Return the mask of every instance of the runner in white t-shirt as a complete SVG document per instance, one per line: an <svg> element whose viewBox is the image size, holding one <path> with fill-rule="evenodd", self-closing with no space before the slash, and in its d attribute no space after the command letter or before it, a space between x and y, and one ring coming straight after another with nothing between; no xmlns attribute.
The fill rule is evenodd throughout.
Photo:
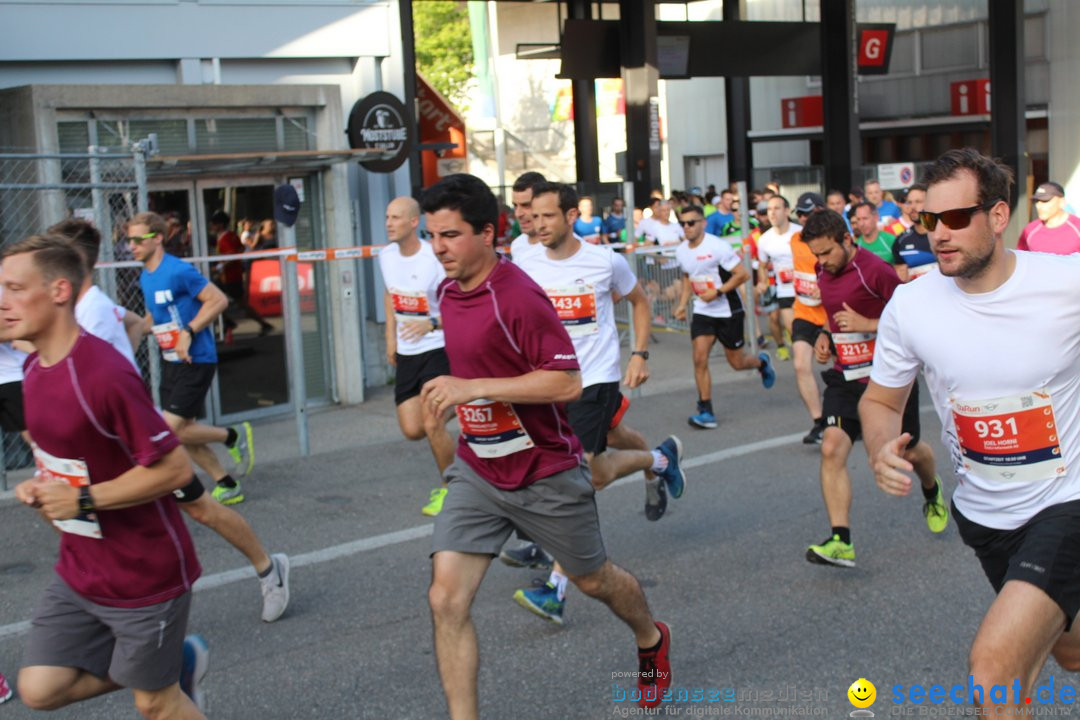
<svg viewBox="0 0 1080 720"><path fill-rule="evenodd" d="M677 222L671 221L672 213L671 204L667 201L661 201L653 215L647 218L643 218L637 225L634 236L639 239L646 238L654 244L662 246L671 246L676 245L685 237L682 229Z"/></svg>
<svg viewBox="0 0 1080 720"><path fill-rule="evenodd" d="M739 257L728 242L705 232L704 210L699 206L692 205L683 209L680 221L687 239L676 248L676 259L683 272L681 296L674 313L676 319L685 320L690 297L694 296L691 329L694 374L698 391L697 413L689 418L689 425L700 428L716 428L717 424L711 400L711 374L707 363L713 344L720 341L729 364L734 370L757 370L761 375L764 388L772 388L776 377L768 353L760 352L756 357L742 349L745 345L744 330L745 313L738 289L750 276Z"/></svg>
<svg viewBox="0 0 1080 720"><path fill-rule="evenodd" d="M546 180L542 174L530 171L519 176L512 187L512 193L511 198L515 217L522 231L520 235L511 242L510 249L511 260L516 264L520 264L530 253L543 251L543 247L537 238L533 223L531 204L534 186L545 183Z"/></svg>
<svg viewBox="0 0 1080 720"><path fill-rule="evenodd" d="M550 183L534 186L532 200L533 226L545 251L532 254L517 264L547 293L571 339L581 370L582 393L580 399L566 405L569 423L583 447L594 487L599 491L617 479L641 470L646 476L646 517L658 521L666 508L668 492L675 498L681 497L686 483L680 465L682 446L679 439L672 435L651 452L642 434L620 422L629 404L619 390L620 377L628 388L640 387L649 377L647 348L650 336L650 303L624 257L608 248L585 243L572 232L578 209L578 196L568 184ZM567 577L557 563L546 586L516 591L514 598L519 604L546 619L561 625ZM614 318L614 297L624 298L631 304L636 344L623 377L621 368L618 330Z"/></svg>
<svg viewBox="0 0 1080 720"><path fill-rule="evenodd" d="M788 337L792 337L794 314L793 307L795 298L794 277L794 264L791 242L795 234L801 230L801 226L791 222L789 217L790 207L786 198L777 194L768 200L767 207L768 218L772 227L762 234L757 243L759 264L757 283L755 290L760 297L769 289L769 266L775 278L775 289L779 307L780 322ZM790 358L790 349L784 345L778 347L777 356L782 359Z"/></svg>
<svg viewBox="0 0 1080 720"><path fill-rule="evenodd" d="M446 275L429 243L418 238L417 231L420 214L419 205L413 198L402 196L391 201L386 210L386 229L389 242L377 256L386 289L384 296L386 320L386 355L388 363L396 368L395 397L399 426L408 440L419 440L426 437L433 453L440 476L453 460L456 445L445 428L449 415L434 418L420 400L420 391L424 383L433 378L450 373L438 306L437 289ZM436 516L441 510L446 488L444 480L441 486L430 491L428 503L422 508L423 515Z"/></svg>
<svg viewBox="0 0 1080 720"><path fill-rule="evenodd" d="M859 406L866 443L879 488L892 495L906 495L911 489L910 465L901 459L900 410L920 368L924 373L959 482L953 496L953 512L963 541L974 550L997 595L981 623L969 655L972 683L982 687L1022 685L997 703L988 695L976 700L986 714L1014 713L1033 692L1033 685L1050 653L1066 671L1080 671L1080 626L1073 623L1080 606L1080 325L1080 259L1005 250L1003 235L1010 220L1011 169L970 149L948 151L923 172L928 188L921 220L927 229L940 271L898 288L880 321L871 382Z"/></svg>

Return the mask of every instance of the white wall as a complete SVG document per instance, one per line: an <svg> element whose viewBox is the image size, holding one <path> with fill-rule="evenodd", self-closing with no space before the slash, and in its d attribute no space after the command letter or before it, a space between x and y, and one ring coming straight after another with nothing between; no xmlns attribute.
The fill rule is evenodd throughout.
<svg viewBox="0 0 1080 720"><path fill-rule="evenodd" d="M689 80L673 80L663 81L666 103L667 173L672 189L688 189L692 184L691 179L685 176L685 157L695 157L727 155L725 103L725 82L723 78L697 78ZM707 183L715 183L718 188L726 186L728 179L726 168L722 175L708 178Z"/></svg>
<svg viewBox="0 0 1080 720"><path fill-rule="evenodd" d="M1080 207L1080 133L1077 129L1080 125L1080 96L1076 91L1076 80L1080 75L1080 49L1075 40L1080 21L1080 5L1073 0L1050 0L1050 90L1049 117L1049 177L1065 187L1067 197L1074 208Z"/></svg>

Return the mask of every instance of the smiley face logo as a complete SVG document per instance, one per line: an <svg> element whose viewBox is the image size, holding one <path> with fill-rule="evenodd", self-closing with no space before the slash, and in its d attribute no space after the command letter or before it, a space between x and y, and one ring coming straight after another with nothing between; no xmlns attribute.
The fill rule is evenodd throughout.
<svg viewBox="0 0 1080 720"><path fill-rule="evenodd" d="M876 698L876 688L872 683L864 678L860 678L851 685L848 690L848 696L849 700L854 707L862 709L870 707L874 702Z"/></svg>

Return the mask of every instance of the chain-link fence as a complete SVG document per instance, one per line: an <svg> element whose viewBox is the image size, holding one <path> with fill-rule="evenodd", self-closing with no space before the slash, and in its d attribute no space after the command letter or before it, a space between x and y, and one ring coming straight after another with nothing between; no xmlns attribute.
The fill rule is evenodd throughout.
<svg viewBox="0 0 1080 720"><path fill-rule="evenodd" d="M101 261L130 259L123 230L123 220L135 214L146 203L146 177L141 146L134 149L121 151L91 147L86 154L48 154L13 152L0 153L0 246L40 233L52 225L71 216L92 221L102 234ZM114 268L98 271L95 281L116 303L138 313L144 312L137 268ZM0 470L3 487L7 487L6 470L32 466L30 450L17 433L4 432L1 447L3 454ZM150 375L148 346L144 343L138 351L138 360L146 378Z"/></svg>

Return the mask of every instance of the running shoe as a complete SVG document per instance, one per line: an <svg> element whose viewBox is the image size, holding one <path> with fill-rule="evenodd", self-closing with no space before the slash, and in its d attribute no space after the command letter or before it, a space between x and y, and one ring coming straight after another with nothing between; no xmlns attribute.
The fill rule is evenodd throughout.
<svg viewBox="0 0 1080 720"><path fill-rule="evenodd" d="M646 496L645 513L647 520L655 522L662 518L666 510L668 500L664 481L658 478L652 482L646 481Z"/></svg>
<svg viewBox="0 0 1080 720"><path fill-rule="evenodd" d="M717 427L717 422L713 413L708 411L702 411L688 418L688 422L691 426L704 429L712 429Z"/></svg>
<svg viewBox="0 0 1080 720"><path fill-rule="evenodd" d="M936 476L936 494L933 499L925 501L923 507L923 514L925 518L929 529L934 533L940 533L944 531L948 524L948 511L944 502L941 479Z"/></svg>
<svg viewBox="0 0 1080 720"><path fill-rule="evenodd" d="M183 659L180 680L180 686L183 692L188 695L199 710L205 712L206 708L205 694L199 685L208 671L209 663L209 651L207 643L201 635L193 634L185 638L183 648Z"/></svg>
<svg viewBox="0 0 1080 720"><path fill-rule="evenodd" d="M288 556L282 553L271 555L273 571L265 577L260 579L263 602L262 620L267 623L276 621L286 611L290 598L289 580L290 564Z"/></svg>
<svg viewBox="0 0 1080 720"><path fill-rule="evenodd" d="M779 360L784 361L791 361L791 356L790 351L786 345L780 345L776 351L776 355Z"/></svg>
<svg viewBox="0 0 1080 720"><path fill-rule="evenodd" d="M825 427L824 417L815 422L812 428L802 440L803 444L821 444Z"/></svg>
<svg viewBox="0 0 1080 720"><path fill-rule="evenodd" d="M246 421L240 425L233 428L238 437L234 445L227 450L234 464L233 474L239 477L243 477L249 474L254 464L254 451L252 425Z"/></svg>
<svg viewBox="0 0 1080 720"><path fill-rule="evenodd" d="M853 544L841 542L839 535L834 535L819 545L811 545L806 552L806 559L812 563L845 567L855 567L855 556Z"/></svg>
<svg viewBox="0 0 1080 720"><path fill-rule="evenodd" d="M212 497L223 505L233 505L243 502L245 498L240 483L234 481L236 485L229 487L220 483L216 484L212 492Z"/></svg>
<svg viewBox="0 0 1080 720"><path fill-rule="evenodd" d="M2 673L0 676L0 705L12 698L13 692Z"/></svg>
<svg viewBox="0 0 1080 720"><path fill-rule="evenodd" d="M768 339L764 335L760 335L756 338L756 342L759 349L764 349L768 347L769 343Z"/></svg>
<svg viewBox="0 0 1080 720"><path fill-rule="evenodd" d="M533 543L516 549L503 549L499 557L504 564L514 567L540 569L551 569L553 562L552 557L548 554L537 544Z"/></svg>
<svg viewBox="0 0 1080 720"><path fill-rule="evenodd" d="M442 487L431 490L428 503L422 509L422 515L435 517L441 512L445 496L447 492L447 488Z"/></svg>
<svg viewBox="0 0 1080 720"><path fill-rule="evenodd" d="M520 606L553 623L559 625L563 625L563 612L565 604L565 599L559 601L557 588L548 581L544 581L542 585L529 589L519 589L514 593L513 598Z"/></svg>
<svg viewBox="0 0 1080 720"><path fill-rule="evenodd" d="M762 364L759 368L759 370L764 388L768 389L772 388L776 380L776 373L772 366L770 355L766 352L760 352L758 356Z"/></svg>
<svg viewBox="0 0 1080 720"><path fill-rule="evenodd" d="M640 694L639 706L647 708L657 707L663 699L665 690L670 687L672 678L669 658L670 644L670 630L664 622L655 622L661 636L661 642L658 649L650 651L638 650L639 666L638 687Z"/></svg>
<svg viewBox="0 0 1080 720"><path fill-rule="evenodd" d="M685 488L685 475L681 468L681 463L683 448L681 441L675 436L670 436L655 449L661 453L668 459L668 465L664 470L657 473L667 487L668 492L672 498L677 499L682 496Z"/></svg>

